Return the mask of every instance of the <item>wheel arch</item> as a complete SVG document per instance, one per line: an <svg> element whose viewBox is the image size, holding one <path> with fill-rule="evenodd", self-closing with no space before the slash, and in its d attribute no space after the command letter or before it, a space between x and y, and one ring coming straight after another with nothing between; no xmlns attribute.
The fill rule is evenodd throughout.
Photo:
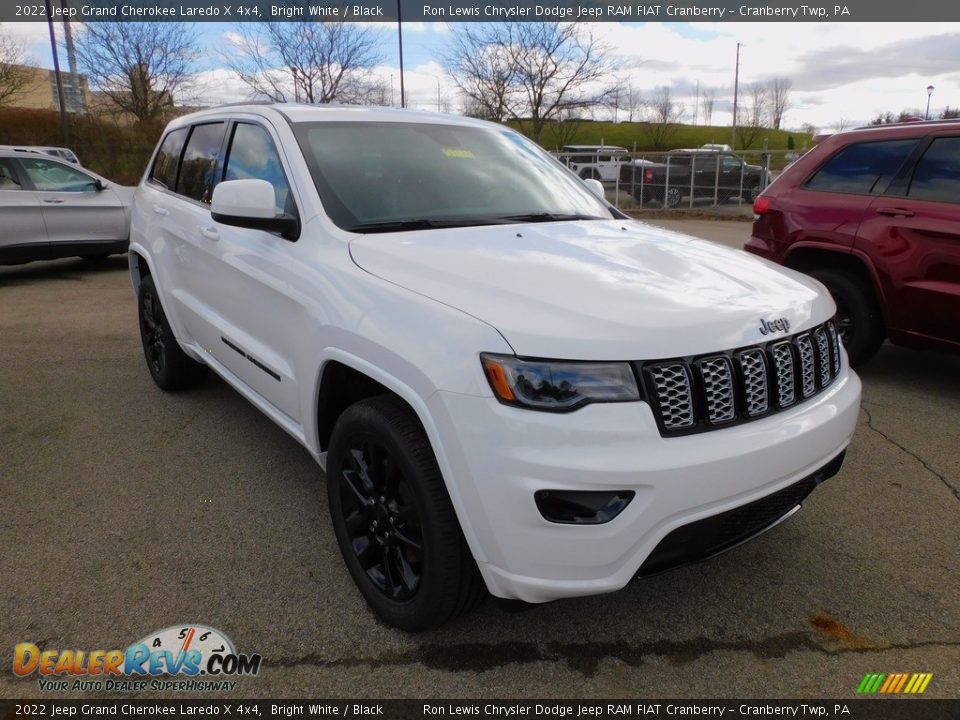
<svg viewBox="0 0 960 720"><path fill-rule="evenodd" d="M885 323L888 321L883 289L872 263L860 253L852 249L837 250L833 246L801 245L792 249L783 261L783 265L791 269L806 273L816 269L832 269L850 272L872 291Z"/></svg>
<svg viewBox="0 0 960 720"><path fill-rule="evenodd" d="M393 394L406 404L423 429L435 457L466 541L477 563L486 562L477 533L466 510L464 497L453 478L451 463L444 450L440 433L427 404L428 398L417 392L415 388L366 360L337 348L329 348L324 351L317 376L314 398L315 406L313 416L316 426L308 436L320 457L328 450L330 435L337 419L349 405L363 398L358 395L351 399L338 396L333 390L337 381L351 376L362 394L378 388L380 392Z"/></svg>

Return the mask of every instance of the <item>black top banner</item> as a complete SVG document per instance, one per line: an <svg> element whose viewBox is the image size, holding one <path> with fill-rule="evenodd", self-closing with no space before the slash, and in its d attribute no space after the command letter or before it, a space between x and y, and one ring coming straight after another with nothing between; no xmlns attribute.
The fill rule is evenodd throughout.
<svg viewBox="0 0 960 720"><path fill-rule="evenodd" d="M324 0L65 0L52 0L49 11L54 20L69 19L84 22L110 21L153 22L276 22L300 20L367 22L407 21L418 22L515 22L574 21L597 22L682 22L699 21L722 22L782 22L911 21L946 22L960 19L960 6L943 0L833 0L822 4L814 0L809 4L779 0L679 0L667 3L605 2L590 0L362 0L347 2ZM47 21L49 10L43 0L0 0L0 22Z"/></svg>
<svg viewBox="0 0 960 720"><path fill-rule="evenodd" d="M0 701L0 718L136 717L190 717L315 718L415 720L469 716L502 720L545 718L553 720L584 720L600 718L607 720L654 720L659 719L682 720L709 718L796 719L841 718L855 720L960 720L960 700L848 700L705 700L578 700L511 700L507 699L435 700L264 699L234 700L165 699L161 700L45 700Z"/></svg>

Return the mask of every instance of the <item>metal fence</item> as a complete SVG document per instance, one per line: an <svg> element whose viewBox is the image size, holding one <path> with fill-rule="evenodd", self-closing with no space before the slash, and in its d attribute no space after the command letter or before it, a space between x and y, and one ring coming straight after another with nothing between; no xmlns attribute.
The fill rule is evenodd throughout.
<svg viewBox="0 0 960 720"><path fill-rule="evenodd" d="M636 210L670 208L696 209L751 205L753 201L781 171L802 153L795 151L740 151L699 149L694 151L670 151L663 153L618 153L605 149L591 152L554 153L555 157L584 179L593 178L603 182L608 200L621 210Z"/></svg>

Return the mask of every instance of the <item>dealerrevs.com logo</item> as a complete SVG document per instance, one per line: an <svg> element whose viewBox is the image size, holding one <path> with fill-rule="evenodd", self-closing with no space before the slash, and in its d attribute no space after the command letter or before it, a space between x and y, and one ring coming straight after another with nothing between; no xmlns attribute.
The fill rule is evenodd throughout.
<svg viewBox="0 0 960 720"><path fill-rule="evenodd" d="M240 654L226 635L216 629L196 624L184 624L163 629L148 635L125 650L42 650L34 643L20 643L14 647L13 673L20 677L38 676L39 688L44 691L107 691L134 692L146 690L193 691L221 690L230 692L238 685L237 677L258 675L262 661L261 654Z"/></svg>

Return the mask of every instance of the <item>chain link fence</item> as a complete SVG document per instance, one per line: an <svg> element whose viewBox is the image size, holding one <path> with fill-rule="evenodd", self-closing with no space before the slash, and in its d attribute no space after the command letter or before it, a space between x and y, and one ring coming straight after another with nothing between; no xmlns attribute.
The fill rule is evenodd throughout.
<svg viewBox="0 0 960 720"><path fill-rule="evenodd" d="M595 150L554 153L557 159L584 179L592 178L602 182L606 190L607 199L619 209L633 211L659 209L715 210L728 213L740 207L745 212L751 208L754 200L784 168L800 156L798 151L732 151L726 145L692 150L674 150L661 153L631 153L622 148L599 148Z"/></svg>

